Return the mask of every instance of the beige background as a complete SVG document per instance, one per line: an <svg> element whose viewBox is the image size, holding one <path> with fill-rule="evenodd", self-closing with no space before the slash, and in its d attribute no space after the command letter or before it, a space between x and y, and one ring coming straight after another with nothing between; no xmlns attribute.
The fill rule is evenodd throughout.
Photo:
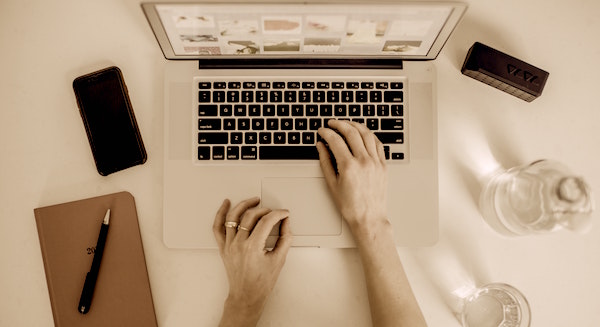
<svg viewBox="0 0 600 327"><path fill-rule="evenodd" d="M159 326L215 326L228 288L219 254L215 250L179 251L166 249L162 242L162 80L164 60L137 1L104 0L21 1L2 0L0 8L0 326L52 326L52 316L33 212L36 207L126 190L135 196ZM597 79L600 72L600 43L595 34L600 28L600 2L589 0L558 1L472 0L467 14L436 61L439 76L440 242L432 248L399 249L413 288L430 326L459 326L449 307L451 292L471 283L504 282L514 285L528 297L533 311L533 326L596 326L600 318L597 295L600 289L600 223L596 223L591 232L583 236L564 232L536 237L508 238L493 232L479 216L475 200L479 191L478 178L499 163L507 167L543 158L558 159L586 178L593 189L600 193L599 149L600 141L600 114ZM292 249L261 321L261 326L367 326L371 324L359 258L354 250ZM149 156L146 164L104 178L97 174L70 83L76 76L114 64L122 69ZM513 55L551 72L543 96L529 104L460 74L460 67L472 42L479 41Z"/></svg>

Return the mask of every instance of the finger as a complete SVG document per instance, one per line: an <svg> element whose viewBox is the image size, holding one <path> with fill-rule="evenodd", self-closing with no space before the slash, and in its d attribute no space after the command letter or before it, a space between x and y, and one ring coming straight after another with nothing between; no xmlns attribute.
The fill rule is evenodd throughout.
<svg viewBox="0 0 600 327"><path fill-rule="evenodd" d="M352 154L346 143L340 134L329 128L319 128L318 133L321 137L328 145L335 159L338 164L351 159L352 158Z"/></svg>
<svg viewBox="0 0 600 327"><path fill-rule="evenodd" d="M239 240L242 241L247 239L251 233L259 219L263 216L272 211L268 208L260 208L256 207L250 209L245 212L241 219L239 224L238 229L235 240Z"/></svg>
<svg viewBox="0 0 600 327"><path fill-rule="evenodd" d="M239 224L241 217L247 209L257 206L261 200L257 197L255 197L243 201L238 204L227 214L225 222L234 222ZM230 244L234 239L237 232L237 228L229 227L231 228L226 228L226 244Z"/></svg>
<svg viewBox="0 0 600 327"><path fill-rule="evenodd" d="M384 165L386 164L386 159L384 147L383 143L378 139L377 140L377 151L379 158L380 162Z"/></svg>
<svg viewBox="0 0 600 327"><path fill-rule="evenodd" d="M366 127L366 125L355 122L350 122L359 132L362 138L362 140L367 152L371 157L376 158L378 157L377 148L377 138L371 130Z"/></svg>
<svg viewBox="0 0 600 327"><path fill-rule="evenodd" d="M329 127L336 130L345 138L347 145L350 149L352 153L355 157L367 156L368 154L362 135L359 131L351 122L338 120L329 120Z"/></svg>
<svg viewBox="0 0 600 327"><path fill-rule="evenodd" d="M326 147L320 140L317 144L317 150L319 154L319 159L322 171L325 178L326 182L331 190L333 190L337 179L337 175L334 167L333 166L331 155Z"/></svg>
<svg viewBox="0 0 600 327"><path fill-rule="evenodd" d="M249 238L255 243L257 247L264 248L267 238L275 225L280 221L288 217L290 213L286 210L280 210L274 210L264 216L259 220Z"/></svg>
<svg viewBox="0 0 600 327"><path fill-rule="evenodd" d="M225 233L226 233L224 225L226 215L229 210L230 206L230 201L227 199L225 199L218 210L216 214L215 219L213 225L213 232L218 245L220 251L222 251L224 247L225 241Z"/></svg>
<svg viewBox="0 0 600 327"><path fill-rule="evenodd" d="M293 237L290 226L289 217L282 219L281 226L280 230L281 234L277 240L275 245L273 249L269 254L270 255L283 256L284 258L287 254L292 243Z"/></svg>

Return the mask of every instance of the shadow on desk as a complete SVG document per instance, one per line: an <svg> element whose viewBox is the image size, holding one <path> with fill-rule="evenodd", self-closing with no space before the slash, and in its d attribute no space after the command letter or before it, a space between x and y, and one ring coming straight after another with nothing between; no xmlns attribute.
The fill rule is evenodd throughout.
<svg viewBox="0 0 600 327"><path fill-rule="evenodd" d="M435 288L439 295L444 301L451 313L456 316L460 309L462 299L471 293L476 287L484 284L490 281L490 273L486 266L484 266L485 260L478 260L484 255L478 252L478 247L469 242L473 238L466 238L462 232L458 230L446 230L441 234L439 242L435 247L429 248L419 248L414 251L414 260L420 267L424 275Z"/></svg>

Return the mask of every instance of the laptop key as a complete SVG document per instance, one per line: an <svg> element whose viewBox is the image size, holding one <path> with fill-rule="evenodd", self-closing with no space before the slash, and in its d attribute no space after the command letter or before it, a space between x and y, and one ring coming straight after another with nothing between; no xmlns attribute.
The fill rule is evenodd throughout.
<svg viewBox="0 0 600 327"><path fill-rule="evenodd" d="M403 123L403 119L382 119L381 122L381 129L384 130L403 130L404 125Z"/></svg>
<svg viewBox="0 0 600 327"><path fill-rule="evenodd" d="M276 132L275 134L274 132L273 140L275 144L285 144L286 140L286 133L282 132Z"/></svg>
<svg viewBox="0 0 600 327"><path fill-rule="evenodd" d="M391 112L392 116L399 117L403 116L403 105L392 105L391 108Z"/></svg>
<svg viewBox="0 0 600 327"><path fill-rule="evenodd" d="M306 116L318 116L318 106L314 104L310 104L306 105Z"/></svg>
<svg viewBox="0 0 600 327"><path fill-rule="evenodd" d="M291 89L299 89L301 87L301 83L299 82L288 82L287 85L288 88Z"/></svg>
<svg viewBox="0 0 600 327"><path fill-rule="evenodd" d="M378 138L383 144L400 144L404 143L403 133L401 132L375 132L375 134Z"/></svg>
<svg viewBox="0 0 600 327"><path fill-rule="evenodd" d="M302 135L302 143L305 144L315 144L315 133L313 132L303 132Z"/></svg>
<svg viewBox="0 0 600 327"><path fill-rule="evenodd" d="M326 98L325 91L314 91L313 94L313 102L316 103L321 103L325 102Z"/></svg>
<svg viewBox="0 0 600 327"><path fill-rule="evenodd" d="M287 104L282 104L277 106L277 116L286 117L286 116L290 116L290 106Z"/></svg>
<svg viewBox="0 0 600 327"><path fill-rule="evenodd" d="M297 92L295 91L285 91L284 94L284 101L287 102L296 102L297 96Z"/></svg>
<svg viewBox="0 0 600 327"><path fill-rule="evenodd" d="M269 132L263 132L259 133L259 143L262 144L270 144L272 140L272 134Z"/></svg>
<svg viewBox="0 0 600 327"><path fill-rule="evenodd" d="M230 160L238 160L239 158L239 146L228 146L227 149L227 159Z"/></svg>
<svg viewBox="0 0 600 327"><path fill-rule="evenodd" d="M270 101L268 102L275 103L282 102L283 100L283 95L282 91L270 91Z"/></svg>
<svg viewBox="0 0 600 327"><path fill-rule="evenodd" d="M301 136L299 132L292 132L288 134L288 143L291 144L300 144L301 142Z"/></svg>
<svg viewBox="0 0 600 327"><path fill-rule="evenodd" d="M384 151L385 157L388 161L390 158L390 146L386 146L388 145L384 146Z"/></svg>
<svg viewBox="0 0 600 327"><path fill-rule="evenodd" d="M247 118L241 118L243 119L238 119L238 130L247 131L245 130L250 130L251 121Z"/></svg>
<svg viewBox="0 0 600 327"><path fill-rule="evenodd" d="M222 146L214 146L213 149L212 159L215 160L224 160L225 158L225 148Z"/></svg>
<svg viewBox="0 0 600 327"><path fill-rule="evenodd" d="M401 91L385 91L384 94L384 101L387 102L403 102L403 92Z"/></svg>
<svg viewBox="0 0 600 327"><path fill-rule="evenodd" d="M339 102L340 96L339 91L328 91L327 94L327 102L330 103L334 103Z"/></svg>
<svg viewBox="0 0 600 327"><path fill-rule="evenodd" d="M354 102L354 92L352 91L342 91L342 96L341 98L342 102L347 103Z"/></svg>
<svg viewBox="0 0 600 327"><path fill-rule="evenodd" d="M318 159L318 153L317 148L313 145L308 146L263 146L259 147L259 159L264 160L314 160Z"/></svg>
<svg viewBox="0 0 600 327"><path fill-rule="evenodd" d="M198 129L201 130L221 130L221 119L199 119L198 122Z"/></svg>
<svg viewBox="0 0 600 327"><path fill-rule="evenodd" d="M379 129L379 121L378 119L370 118L368 119L366 119L366 125L370 130L374 131Z"/></svg>
<svg viewBox="0 0 600 327"><path fill-rule="evenodd" d="M228 91L227 94L227 102L239 102L240 100L240 95L239 91Z"/></svg>
<svg viewBox="0 0 600 327"><path fill-rule="evenodd" d="M233 112L233 108L231 105L225 104L227 105L220 105L219 110L220 117L221 116L232 116Z"/></svg>
<svg viewBox="0 0 600 327"><path fill-rule="evenodd" d="M233 144L242 144L243 142L243 133L239 132L232 132L230 136L230 143Z"/></svg>
<svg viewBox="0 0 600 327"><path fill-rule="evenodd" d="M260 90L262 91L257 91L255 95L256 102L264 103L269 101L269 95L268 91L264 90Z"/></svg>
<svg viewBox="0 0 600 327"><path fill-rule="evenodd" d="M210 158L210 147L208 146L199 146L198 149L198 160L209 160Z"/></svg>
<svg viewBox="0 0 600 327"><path fill-rule="evenodd" d="M248 106L249 111L248 115L252 117L256 117L261 115L261 105L256 104L252 104Z"/></svg>
<svg viewBox="0 0 600 327"><path fill-rule="evenodd" d="M303 90L301 91L299 91L299 97L298 101L302 103L306 103L311 102L311 91Z"/></svg>
<svg viewBox="0 0 600 327"><path fill-rule="evenodd" d="M346 88L351 89L358 89L360 85L360 83L358 82L346 82Z"/></svg>
<svg viewBox="0 0 600 327"><path fill-rule="evenodd" d="M370 91L370 102L382 102L382 92L380 91Z"/></svg>
<svg viewBox="0 0 600 327"><path fill-rule="evenodd" d="M356 102L363 103L368 102L368 92L366 91L356 91Z"/></svg>
<svg viewBox="0 0 600 327"><path fill-rule="evenodd" d="M315 87L315 82L302 82L302 88L305 89L314 89Z"/></svg>
<svg viewBox="0 0 600 327"><path fill-rule="evenodd" d="M198 135L198 143L201 144L227 144L228 142L228 133L222 132L199 132Z"/></svg>
<svg viewBox="0 0 600 327"><path fill-rule="evenodd" d="M213 102L218 103L224 103L226 100L226 95L225 91L214 91L213 94Z"/></svg>
<svg viewBox="0 0 600 327"><path fill-rule="evenodd" d="M292 112L291 110L292 116L296 117L300 117L304 116L304 106L302 105L292 105Z"/></svg>
<svg viewBox="0 0 600 327"><path fill-rule="evenodd" d="M258 137L256 132L245 132L244 135L245 143L248 144L256 144L257 142L257 137Z"/></svg>
<svg viewBox="0 0 600 327"><path fill-rule="evenodd" d="M377 115L380 116L389 116L390 111L389 106L390 105L377 105Z"/></svg>
<svg viewBox="0 0 600 327"><path fill-rule="evenodd" d="M223 120L223 129L226 130L235 130L236 128L236 120L232 118L228 118Z"/></svg>
<svg viewBox="0 0 600 327"><path fill-rule="evenodd" d="M404 158L404 153L392 153L392 159L395 160L403 160Z"/></svg>
<svg viewBox="0 0 600 327"><path fill-rule="evenodd" d="M319 118L311 118L309 121L309 129L315 131L322 127L322 120Z"/></svg>
<svg viewBox="0 0 600 327"><path fill-rule="evenodd" d="M203 103L207 103L211 102L211 91L199 91L198 98L198 102Z"/></svg>
<svg viewBox="0 0 600 327"><path fill-rule="evenodd" d="M342 104L339 104L334 106L334 115L337 116L347 116L347 106Z"/></svg>
<svg viewBox="0 0 600 327"><path fill-rule="evenodd" d="M218 109L217 105L199 105L199 116L218 116Z"/></svg>
<svg viewBox="0 0 600 327"><path fill-rule="evenodd" d="M242 146L241 152L241 156L242 160L256 160L257 158L257 150L256 146Z"/></svg>
<svg viewBox="0 0 600 327"><path fill-rule="evenodd" d="M254 101L254 92L252 91L242 91L241 95L242 99L241 101L245 103L255 102Z"/></svg>
<svg viewBox="0 0 600 327"><path fill-rule="evenodd" d="M377 82L376 84L376 88L379 89L387 89L388 87L388 83L386 82Z"/></svg>
<svg viewBox="0 0 600 327"><path fill-rule="evenodd" d="M330 87L330 83L328 82L317 82L317 88L320 89L329 89Z"/></svg>

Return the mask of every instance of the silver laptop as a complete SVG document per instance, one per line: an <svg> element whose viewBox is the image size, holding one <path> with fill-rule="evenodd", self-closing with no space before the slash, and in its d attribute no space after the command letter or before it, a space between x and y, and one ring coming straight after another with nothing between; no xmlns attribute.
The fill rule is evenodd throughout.
<svg viewBox="0 0 600 327"><path fill-rule="evenodd" d="M264 207L289 209L295 246L322 247L353 247L354 243L351 233L333 203L320 170L315 145L318 140L316 130L330 119L347 119L367 124L385 145L389 174L389 217L393 224L397 246L424 246L434 244L438 238L438 186L436 74L431 62L437 56L466 9L466 4L454 2L336 2L233 3L219 2L179 3L143 3L142 7L166 59L164 118L164 243L171 248L216 248L211 226L217 209L226 197L234 203L253 196L260 196ZM277 238L275 228L270 241Z"/></svg>

